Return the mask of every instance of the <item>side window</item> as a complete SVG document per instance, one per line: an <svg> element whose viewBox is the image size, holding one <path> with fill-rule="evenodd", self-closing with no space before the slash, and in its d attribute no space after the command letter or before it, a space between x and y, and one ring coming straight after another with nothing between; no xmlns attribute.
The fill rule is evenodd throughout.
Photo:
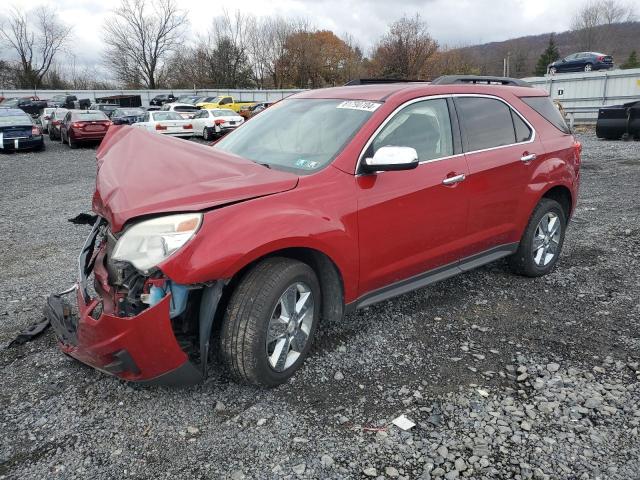
<svg viewBox="0 0 640 480"><path fill-rule="evenodd" d="M65 123L68 123L70 121L71 117L71 113L69 112L68 112L65 117L64 120Z"/></svg>
<svg viewBox="0 0 640 480"><path fill-rule="evenodd" d="M226 105L232 103L232 101L231 97L224 97L220 102L219 104L222 105Z"/></svg>
<svg viewBox="0 0 640 480"><path fill-rule="evenodd" d="M417 151L419 162L453 155L453 147L451 125L446 99L435 99L416 102L406 107L397 113L376 136L367 154L373 156L378 149L384 146L397 146L412 147Z"/></svg>
<svg viewBox="0 0 640 480"><path fill-rule="evenodd" d="M515 143L514 125L511 117L510 108L504 103L495 99L480 97L461 97L456 99L456 106L464 135L465 145L465 151L469 152L491 148Z"/></svg>
<svg viewBox="0 0 640 480"><path fill-rule="evenodd" d="M527 141L531 139L532 135L532 131L529 126L525 123L519 115L512 110L511 109L511 113L514 125L516 140L517 143Z"/></svg>
<svg viewBox="0 0 640 480"><path fill-rule="evenodd" d="M149 112L148 114L147 112L144 116L142 121L145 122L149 122L151 119Z"/></svg>

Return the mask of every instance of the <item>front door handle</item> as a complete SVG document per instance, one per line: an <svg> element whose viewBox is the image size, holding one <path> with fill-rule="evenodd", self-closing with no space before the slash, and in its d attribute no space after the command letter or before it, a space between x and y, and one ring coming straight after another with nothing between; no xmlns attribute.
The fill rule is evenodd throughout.
<svg viewBox="0 0 640 480"><path fill-rule="evenodd" d="M538 157L537 156L535 153L532 153L528 154L524 154L521 158L520 160L523 162L529 162L534 160Z"/></svg>
<svg viewBox="0 0 640 480"><path fill-rule="evenodd" d="M441 182L445 185L451 185L462 182L466 178L464 174L461 174L446 178Z"/></svg>

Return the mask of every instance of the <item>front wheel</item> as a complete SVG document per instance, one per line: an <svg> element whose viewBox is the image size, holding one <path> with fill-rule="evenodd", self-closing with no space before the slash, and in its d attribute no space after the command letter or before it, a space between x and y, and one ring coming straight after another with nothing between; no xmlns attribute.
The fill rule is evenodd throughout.
<svg viewBox="0 0 640 480"><path fill-rule="evenodd" d="M549 74L551 75L555 75L557 71L555 67L551 67L549 70Z"/></svg>
<svg viewBox="0 0 640 480"><path fill-rule="evenodd" d="M593 68L592 64L588 63L584 66L584 72L590 72L594 69Z"/></svg>
<svg viewBox="0 0 640 480"><path fill-rule="evenodd" d="M209 141L210 139L207 127L204 127L203 130L202 136L205 141Z"/></svg>
<svg viewBox="0 0 640 480"><path fill-rule="evenodd" d="M67 142L69 146L71 149L75 149L79 147L78 146L77 142L73 140L71 136L67 133Z"/></svg>
<svg viewBox="0 0 640 480"><path fill-rule="evenodd" d="M233 377L244 383L273 387L286 382L301 366L310 348L319 318L321 293L317 276L309 266L299 261L274 256L260 262L247 273L237 286L230 299L224 316L220 337L220 350L223 360Z"/></svg>
<svg viewBox="0 0 640 480"><path fill-rule="evenodd" d="M510 266L515 273L530 277L538 277L548 274L554 267L558 260L564 240L566 223L566 214L563 208L557 201L544 197L535 208L523 235L516 253L509 258Z"/></svg>

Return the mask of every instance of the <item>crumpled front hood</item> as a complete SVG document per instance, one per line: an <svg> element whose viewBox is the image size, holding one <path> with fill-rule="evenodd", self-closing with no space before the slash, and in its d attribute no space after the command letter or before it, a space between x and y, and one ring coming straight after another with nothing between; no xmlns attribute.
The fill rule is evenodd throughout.
<svg viewBox="0 0 640 480"><path fill-rule="evenodd" d="M270 169L240 157L204 145L147 132L139 128L128 126L111 126L97 152L98 169L93 204L93 211L106 218L114 232L119 231L128 220L139 216L172 212L196 211L294 189L298 182L298 175Z"/></svg>

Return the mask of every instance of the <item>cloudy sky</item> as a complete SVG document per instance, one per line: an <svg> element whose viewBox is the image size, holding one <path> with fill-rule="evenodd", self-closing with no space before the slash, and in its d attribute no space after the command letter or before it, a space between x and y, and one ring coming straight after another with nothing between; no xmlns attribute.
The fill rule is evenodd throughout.
<svg viewBox="0 0 640 480"><path fill-rule="evenodd" d="M329 29L340 35L348 33L368 52L375 42L385 31L388 24L405 14L412 15L417 12L425 19L434 38L441 44L456 46L498 41L521 36L569 29L573 12L587 0L346 0L236 0L226 3L229 9L236 9L259 16L275 15L308 18L317 29ZM40 4L49 4L55 7L61 18L74 25L74 49L77 53L79 63L94 63L101 50L101 24L117 0L0 0L3 5L12 5L28 9ZM218 2L199 0L177 0L181 7L188 11L191 24L191 32L205 32L220 9Z"/></svg>

